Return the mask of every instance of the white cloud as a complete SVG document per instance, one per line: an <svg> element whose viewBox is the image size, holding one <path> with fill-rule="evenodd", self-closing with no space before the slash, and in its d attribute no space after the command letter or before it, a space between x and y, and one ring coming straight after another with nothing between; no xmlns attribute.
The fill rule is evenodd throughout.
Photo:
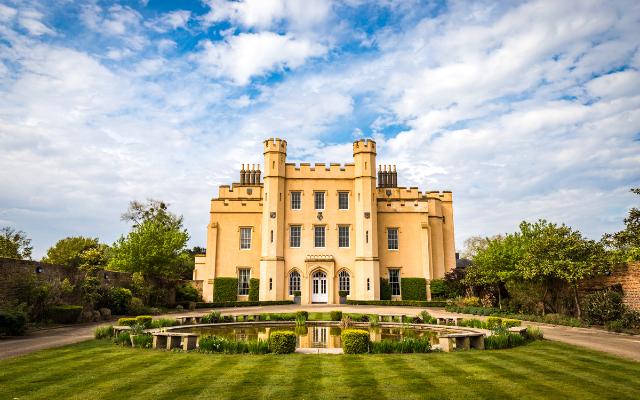
<svg viewBox="0 0 640 400"><path fill-rule="evenodd" d="M44 24L41 20L43 17L42 13L34 9L20 10L18 21L21 26L34 36L40 36L45 34L52 35L56 32ZM15 10L6 7L5 9L0 11L3 16L8 16L9 20L13 15Z"/></svg>
<svg viewBox="0 0 640 400"><path fill-rule="evenodd" d="M159 32L166 32L170 30L173 30L186 27L191 17L191 12L187 10L176 10L164 14L157 19L153 21L148 24L151 28Z"/></svg>
<svg viewBox="0 0 640 400"><path fill-rule="evenodd" d="M0 3L0 20L5 22L9 21L14 18L17 14L17 10L16 9Z"/></svg>
<svg viewBox="0 0 640 400"><path fill-rule="evenodd" d="M304 40L296 39L288 35L281 35L271 32L263 32L259 33L244 33L230 37L222 42L214 42L207 40L202 43L202 50L197 56L198 62L216 77L228 77L235 83L241 85L248 83L251 77L262 75L273 70L294 69L302 65L309 58L323 55L327 50L324 46Z"/></svg>

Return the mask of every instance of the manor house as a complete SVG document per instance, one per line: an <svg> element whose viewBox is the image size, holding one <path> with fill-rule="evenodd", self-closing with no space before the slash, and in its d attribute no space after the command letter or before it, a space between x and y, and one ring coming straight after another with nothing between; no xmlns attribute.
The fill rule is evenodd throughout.
<svg viewBox="0 0 640 400"><path fill-rule="evenodd" d="M396 166L376 166L376 142L365 139L353 142L353 164L303 164L286 163L287 141L275 138L264 141L264 179L256 166L242 165L239 182L219 187L218 197L211 200L210 219L208 226L206 255L197 260L194 279L203 281L204 301L213 301L215 278L228 277L237 278L237 301L249 300L250 279L259 278L259 300L289 300L299 291L302 304L317 303L339 303L339 292L354 300L376 300L381 298L381 281L392 299L405 299L403 280L422 283L425 300L430 297L429 280L442 278L446 272L455 267L454 226L451 192L421 192L415 187L399 187Z"/></svg>

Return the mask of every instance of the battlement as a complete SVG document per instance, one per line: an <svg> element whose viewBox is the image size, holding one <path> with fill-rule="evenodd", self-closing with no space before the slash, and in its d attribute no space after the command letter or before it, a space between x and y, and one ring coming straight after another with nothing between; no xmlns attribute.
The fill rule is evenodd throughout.
<svg viewBox="0 0 640 400"><path fill-rule="evenodd" d="M427 198L432 199L438 199L438 200L451 202L452 200L452 192L450 191L441 191L443 192L435 191L430 191L428 192L427 193Z"/></svg>
<svg viewBox="0 0 640 400"><path fill-rule="evenodd" d="M419 191L417 187L409 187L411 188L403 187L377 187L377 195L378 201L395 200L418 200L423 198L423 192Z"/></svg>
<svg viewBox="0 0 640 400"><path fill-rule="evenodd" d="M219 186L218 194L218 198L213 200L245 199L248 200L260 200L262 197L262 193L263 189L262 184L252 185L247 185L235 183L232 185L223 185Z"/></svg>
<svg viewBox="0 0 640 400"><path fill-rule="evenodd" d="M301 179L307 178L312 179L338 179L353 178L355 169L354 163L343 164L337 163L331 163L328 165L324 163L316 163L312 165L309 163L301 163L297 165L294 163L285 163L286 178Z"/></svg>
<svg viewBox="0 0 640 400"><path fill-rule="evenodd" d="M372 153L376 154L376 142L371 139L361 139L353 142L353 152L354 156L359 153Z"/></svg>
<svg viewBox="0 0 640 400"><path fill-rule="evenodd" d="M264 141L264 153L269 152L280 152L286 154L286 148L287 144L286 140L278 138L271 138Z"/></svg>

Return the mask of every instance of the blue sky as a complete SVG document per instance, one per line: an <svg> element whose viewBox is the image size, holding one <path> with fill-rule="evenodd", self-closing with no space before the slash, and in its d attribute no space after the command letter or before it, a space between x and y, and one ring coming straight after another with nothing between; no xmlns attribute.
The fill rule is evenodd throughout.
<svg viewBox="0 0 640 400"><path fill-rule="evenodd" d="M159 198L169 202L174 211L183 214L194 245L204 245L210 198L217 194L217 186L237 180L240 163L261 163L261 140L275 135L289 140L289 161L351 162L351 141L364 135L379 141L379 163L397 164L400 185L453 191L457 248L471 235L490 235L514 230L520 220L541 218L568 223L593 238L621 228L627 210L638 203L628 189L640 185L640 8L638 1L603 1L459 2L327 0L185 1L0 1L0 224L23 230L33 239L37 259L58 239L72 235L94 236L109 244L129 229L119 218L131 199Z"/></svg>

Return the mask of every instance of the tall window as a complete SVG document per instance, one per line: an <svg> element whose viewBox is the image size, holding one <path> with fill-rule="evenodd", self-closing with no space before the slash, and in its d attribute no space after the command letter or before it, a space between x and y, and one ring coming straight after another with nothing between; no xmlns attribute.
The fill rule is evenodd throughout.
<svg viewBox="0 0 640 400"><path fill-rule="evenodd" d="M247 228L240 228L240 249L250 249L251 247L251 228L245 227Z"/></svg>
<svg viewBox="0 0 640 400"><path fill-rule="evenodd" d="M325 247L325 226L315 226L314 229L314 246L322 248Z"/></svg>
<svg viewBox="0 0 640 400"><path fill-rule="evenodd" d="M248 295L249 293L250 271L251 270L246 268L242 268L238 270L238 295Z"/></svg>
<svg viewBox="0 0 640 400"><path fill-rule="evenodd" d="M394 296L400 296L401 293L400 288L400 270L398 269L389 269L389 282L391 289L391 294Z"/></svg>
<svg viewBox="0 0 640 400"><path fill-rule="evenodd" d="M291 209L294 210L300 210L301 208L301 192L297 191L293 192L291 192Z"/></svg>
<svg viewBox="0 0 640 400"><path fill-rule="evenodd" d="M398 250L398 228L388 228L387 231L388 246L388 250Z"/></svg>
<svg viewBox="0 0 640 400"><path fill-rule="evenodd" d="M295 290L296 291L300 291L300 274L296 271L295 270L290 273L289 278L289 295L294 295Z"/></svg>
<svg viewBox="0 0 640 400"><path fill-rule="evenodd" d="M339 241L338 246L343 248L347 248L351 245L350 244L349 226L345 225L343 226L339 226L338 229L338 237Z"/></svg>
<svg viewBox="0 0 640 400"><path fill-rule="evenodd" d="M349 208L349 193L347 192L338 192L339 208L341 210L348 210Z"/></svg>
<svg viewBox="0 0 640 400"><path fill-rule="evenodd" d="M348 272L344 270L342 270L339 274L339 291L346 291L348 296L350 293L350 276Z"/></svg>
<svg viewBox="0 0 640 400"><path fill-rule="evenodd" d="M314 206L316 210L324 210L325 206L325 193L323 192L314 192Z"/></svg>
<svg viewBox="0 0 640 400"><path fill-rule="evenodd" d="M290 227L290 247L294 248L298 248L300 247L301 239L301 226L297 225L293 225L291 226Z"/></svg>

